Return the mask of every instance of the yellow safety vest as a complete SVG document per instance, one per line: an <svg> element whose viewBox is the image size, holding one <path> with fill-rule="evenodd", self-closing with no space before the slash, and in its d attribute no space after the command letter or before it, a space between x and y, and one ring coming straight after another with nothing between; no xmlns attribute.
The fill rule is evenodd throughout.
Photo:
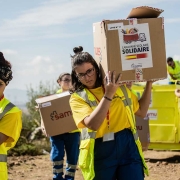
<svg viewBox="0 0 180 180"><path fill-rule="evenodd" d="M79 167L80 167L85 180L91 180L95 177L94 166L94 146L95 142L96 132L91 130L87 128L83 128L81 131L80 153L79 156ZM127 91L125 86L120 86L120 88L118 88L116 92L118 96L120 96L126 108L127 113L130 125L131 125L131 130L133 134L135 141L136 144L138 148L139 153L141 157L144 168L144 174L149 175L148 169L143 156L142 148L137 132L136 128L135 117L133 111L132 112L133 106L132 108L131 94ZM85 89L83 91L77 92L74 94L80 97L90 105L90 106L93 110L97 107L97 103L94 97L90 92Z"/></svg>
<svg viewBox="0 0 180 180"><path fill-rule="evenodd" d="M175 65L175 66L174 70L172 67L168 66L167 67L169 73L173 75L176 79L176 80L174 80L170 77L170 81L173 82L175 82L177 80L180 80L180 62L178 61L174 61Z"/></svg>
<svg viewBox="0 0 180 180"><path fill-rule="evenodd" d="M3 144L1 145L0 146L0 179L2 180L6 180L8 179L7 168L7 152L8 148L6 148ZM13 113L17 112L22 111L18 108L8 100L4 98L2 106L0 106L1 110L0 117L0 122L1 120L4 116L5 115L12 113Z"/></svg>

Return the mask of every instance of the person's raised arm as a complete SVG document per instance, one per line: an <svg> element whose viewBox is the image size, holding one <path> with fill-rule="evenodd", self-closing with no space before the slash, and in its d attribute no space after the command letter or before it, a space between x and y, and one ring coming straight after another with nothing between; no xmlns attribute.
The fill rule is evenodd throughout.
<svg viewBox="0 0 180 180"><path fill-rule="evenodd" d="M103 98L102 98L100 102L94 111L87 117L83 120L83 124L90 129L95 130L97 130L101 125L107 115L108 110L110 106L110 104L114 95L116 91L119 86L121 78L121 76L120 74L116 81L115 78L115 73L114 71L111 75L111 72L108 72L104 80L105 93Z"/></svg>
<svg viewBox="0 0 180 180"><path fill-rule="evenodd" d="M134 114L136 115L144 118L146 116L149 106L151 97L151 93L152 85L153 81L148 81L146 84L145 89L142 96L139 101L139 108L137 112Z"/></svg>

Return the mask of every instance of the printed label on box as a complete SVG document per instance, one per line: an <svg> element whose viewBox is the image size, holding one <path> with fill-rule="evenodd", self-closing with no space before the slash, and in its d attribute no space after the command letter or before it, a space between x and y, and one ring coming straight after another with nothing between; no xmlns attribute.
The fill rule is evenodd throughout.
<svg viewBox="0 0 180 180"><path fill-rule="evenodd" d="M47 102L45 103L44 104L43 102L42 107L46 107L51 106L51 102Z"/></svg>
<svg viewBox="0 0 180 180"><path fill-rule="evenodd" d="M124 27L123 23L114 23L112 24L108 24L108 30L115 30L122 29Z"/></svg>
<svg viewBox="0 0 180 180"><path fill-rule="evenodd" d="M119 29L118 29L120 45L120 50L122 66L122 70L130 70L142 68L148 68L153 67L152 57L151 50L151 44L150 40L149 27L148 23L145 23L143 24L125 25L123 28Z"/></svg>
<svg viewBox="0 0 180 180"><path fill-rule="evenodd" d="M147 115L149 118L149 120L157 120L157 115L158 117L157 110L153 109L155 110L152 109L150 110L148 110Z"/></svg>

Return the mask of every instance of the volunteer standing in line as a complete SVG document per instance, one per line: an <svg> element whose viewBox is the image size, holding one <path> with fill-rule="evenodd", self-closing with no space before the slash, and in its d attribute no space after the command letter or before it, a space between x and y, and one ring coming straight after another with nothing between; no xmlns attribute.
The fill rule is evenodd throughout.
<svg viewBox="0 0 180 180"><path fill-rule="evenodd" d="M53 164L53 173L54 175L53 180L74 180L74 179L79 152L79 141L80 135L78 130L75 130L75 131L68 133L66 133L50 137L51 145L51 160ZM57 81L57 82L60 86L60 88L57 92L57 93L61 93L69 90L69 89L71 85L71 77L69 73L62 73L59 77ZM66 169L64 179L63 176L63 165L65 154L66 151L67 162L66 160ZM64 151L65 148L65 153Z"/></svg>
<svg viewBox="0 0 180 180"><path fill-rule="evenodd" d="M7 180L8 178L7 165L7 152L10 148L14 147L20 135L20 134L22 127L22 122L21 118L22 114L21 110L4 97L4 92L6 88L6 87L12 79L13 78L11 69L11 65L10 62L5 59L2 52L0 52L0 180Z"/></svg>
<svg viewBox="0 0 180 180"><path fill-rule="evenodd" d="M72 56L72 72L71 76L72 80L72 93L70 100L70 104L76 124L81 131L81 137L79 161L79 165L82 171L85 180L136 180L144 180L144 173L148 174L148 170L143 157L142 149L136 130L134 123L134 113L139 116L145 117L149 106L152 82L147 82L144 92L139 102L136 96L124 85L120 86L121 75L116 79L116 72L107 72L106 77L102 82L100 70L97 64L91 55L87 52L83 52L82 46L73 48L75 55Z"/></svg>

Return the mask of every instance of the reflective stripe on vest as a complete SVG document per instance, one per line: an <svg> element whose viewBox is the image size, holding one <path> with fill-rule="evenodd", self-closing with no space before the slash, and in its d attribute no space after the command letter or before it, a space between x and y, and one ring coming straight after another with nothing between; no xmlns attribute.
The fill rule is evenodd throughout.
<svg viewBox="0 0 180 180"><path fill-rule="evenodd" d="M0 162L7 162L7 155L4 154L0 154Z"/></svg>
<svg viewBox="0 0 180 180"><path fill-rule="evenodd" d="M9 102L4 109L3 112L0 113L0 121L4 115L14 107L16 106L10 102Z"/></svg>
<svg viewBox="0 0 180 180"><path fill-rule="evenodd" d="M90 138L95 139L96 135L96 132L94 131L88 131L88 128L83 128L81 132L81 140L90 139Z"/></svg>
<svg viewBox="0 0 180 180"><path fill-rule="evenodd" d="M91 101L88 97L86 90L84 88L84 90L77 92L76 93L84 100L85 100L86 103L89 104L90 107L94 110L97 106L98 105L95 99ZM81 140L91 139L95 139L96 135L96 131L91 130L87 128L82 128L81 131Z"/></svg>
<svg viewBox="0 0 180 180"><path fill-rule="evenodd" d="M85 100L90 106L91 107L97 106L97 104L96 100L93 101L89 100L89 99L85 90L82 91L77 92L77 94Z"/></svg>
<svg viewBox="0 0 180 180"><path fill-rule="evenodd" d="M132 106L132 101L131 100L128 96L127 89L126 91L125 86L120 86L121 89L125 97L125 101L124 99L123 102L125 106L129 106L131 112L132 120L133 118L134 128L136 128L136 124L134 116L132 111L131 104ZM138 138L138 134L136 130L135 131L133 134L135 142L137 139L138 141L139 136Z"/></svg>

